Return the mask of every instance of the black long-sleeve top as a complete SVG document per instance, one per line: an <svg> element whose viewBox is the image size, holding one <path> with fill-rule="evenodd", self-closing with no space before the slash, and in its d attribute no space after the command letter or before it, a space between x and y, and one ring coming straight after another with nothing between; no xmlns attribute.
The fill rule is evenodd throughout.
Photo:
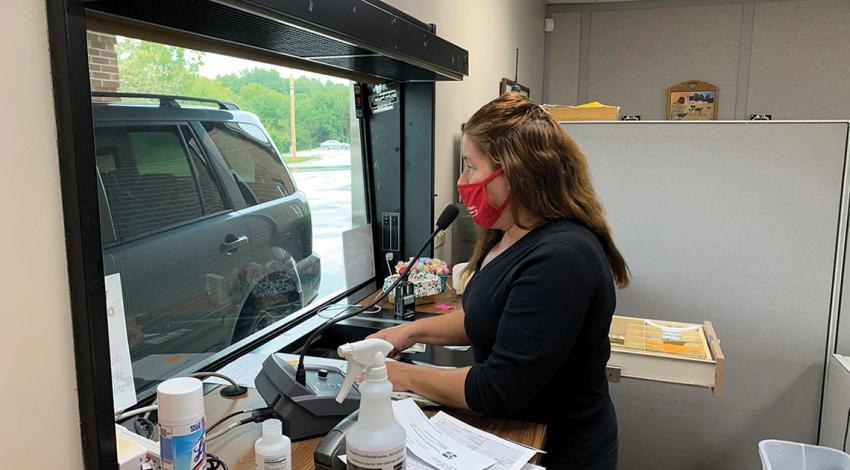
<svg viewBox="0 0 850 470"><path fill-rule="evenodd" d="M548 457L563 461L587 461L608 452L617 445L617 426L614 408L609 395L606 368L610 353L608 333L615 306L615 291L612 274L604 250L595 235L584 226L568 220L558 220L531 231L475 273L463 294L464 324L473 349L476 363L470 370L465 381L465 398L471 409L489 416L543 423L548 424L547 449Z"/></svg>

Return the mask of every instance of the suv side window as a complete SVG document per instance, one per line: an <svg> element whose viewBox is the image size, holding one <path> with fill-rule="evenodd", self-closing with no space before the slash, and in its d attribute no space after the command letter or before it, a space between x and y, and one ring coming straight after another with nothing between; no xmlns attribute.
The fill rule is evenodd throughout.
<svg viewBox="0 0 850 470"><path fill-rule="evenodd" d="M181 130L187 144L187 148L198 174L198 181L200 188L206 214L211 214L226 211L227 207L222 196L222 191L215 177L208 158L204 152L193 132L186 126L181 126Z"/></svg>
<svg viewBox="0 0 850 470"><path fill-rule="evenodd" d="M98 126L95 131L97 167L101 177L118 239L125 240L197 218L209 212L201 200L199 188L215 184L208 169L198 157L189 158L186 144L177 125L137 126ZM219 193L217 204L213 198L209 206L213 209L221 210L224 206Z"/></svg>
<svg viewBox="0 0 850 470"><path fill-rule="evenodd" d="M250 205L263 203L289 195L295 191L295 187L287 171L268 138L258 126L246 123L226 122L205 122L204 126L225 161L231 170L246 202Z"/></svg>

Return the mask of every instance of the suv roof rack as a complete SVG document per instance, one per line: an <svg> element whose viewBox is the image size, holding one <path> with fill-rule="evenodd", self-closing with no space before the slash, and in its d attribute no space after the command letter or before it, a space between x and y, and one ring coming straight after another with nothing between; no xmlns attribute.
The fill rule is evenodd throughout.
<svg viewBox="0 0 850 470"><path fill-rule="evenodd" d="M136 98L155 99L159 101L161 107L169 107L180 108L178 100L183 101L205 102L217 104L221 110L240 110L239 106L231 101L179 96L153 94L135 93L107 92L92 92L91 95L94 97L129 98Z"/></svg>

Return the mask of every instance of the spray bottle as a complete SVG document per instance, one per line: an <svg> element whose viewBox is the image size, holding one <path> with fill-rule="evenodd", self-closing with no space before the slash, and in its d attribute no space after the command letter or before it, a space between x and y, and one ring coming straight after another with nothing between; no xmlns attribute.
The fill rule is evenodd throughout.
<svg viewBox="0 0 850 470"><path fill-rule="evenodd" d="M359 387L361 397L358 420L346 434L346 456L348 469L377 470L399 470L405 468L406 441L406 431L394 420L391 399L392 385L389 381L386 368L386 357L394 347L389 342L375 338L342 345L338 349L339 356L347 359L347 367L346 376L336 400L340 403L344 400L357 377L365 373L365 379Z"/></svg>

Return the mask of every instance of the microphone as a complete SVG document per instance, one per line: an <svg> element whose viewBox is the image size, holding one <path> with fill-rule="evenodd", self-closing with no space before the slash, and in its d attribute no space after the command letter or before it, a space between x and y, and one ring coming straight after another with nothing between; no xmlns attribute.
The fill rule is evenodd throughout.
<svg viewBox="0 0 850 470"><path fill-rule="evenodd" d="M338 322L352 317L372 308L383 300L394 290L397 285L408 277L412 267L417 261L420 256L436 237L438 233L448 228L453 222L458 215L459 211L456 205L450 204L442 211L437 220L435 229L408 264L405 270L392 285L368 305L341 316L330 319L320 326L310 334L302 347L295 378L298 383L302 385L306 385L306 371L304 365L304 359L307 351L315 339L323 332L332 325Z"/></svg>
<svg viewBox="0 0 850 470"><path fill-rule="evenodd" d="M459 210L456 205L450 204L443 211L438 218L436 224L436 229L434 234L444 230L450 226L459 214Z"/></svg>

